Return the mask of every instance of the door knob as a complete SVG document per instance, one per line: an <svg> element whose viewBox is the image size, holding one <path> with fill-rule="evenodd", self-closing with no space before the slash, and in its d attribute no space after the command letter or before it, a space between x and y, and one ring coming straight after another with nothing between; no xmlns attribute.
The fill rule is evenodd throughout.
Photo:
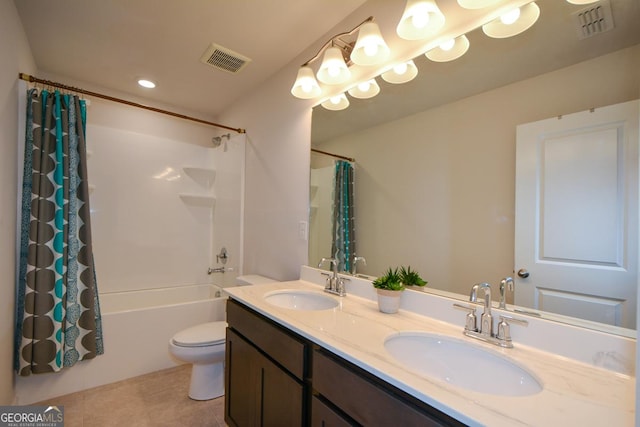
<svg viewBox="0 0 640 427"><path fill-rule="evenodd" d="M530 274L529 273L526 269L520 269L519 271L518 269L517 275L521 278L528 278Z"/></svg>

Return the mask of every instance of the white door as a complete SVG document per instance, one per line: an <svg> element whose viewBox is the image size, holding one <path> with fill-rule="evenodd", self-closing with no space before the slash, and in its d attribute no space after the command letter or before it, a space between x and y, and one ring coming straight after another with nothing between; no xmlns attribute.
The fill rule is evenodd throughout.
<svg viewBox="0 0 640 427"><path fill-rule="evenodd" d="M619 104L518 126L516 154L515 304L564 315L635 329L638 247L638 162L639 100Z"/></svg>

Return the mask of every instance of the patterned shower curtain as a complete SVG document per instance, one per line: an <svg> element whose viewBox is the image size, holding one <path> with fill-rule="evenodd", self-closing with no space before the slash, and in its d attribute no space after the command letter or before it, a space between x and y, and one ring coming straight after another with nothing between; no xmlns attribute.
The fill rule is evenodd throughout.
<svg viewBox="0 0 640 427"><path fill-rule="evenodd" d="M25 376L35 373L55 372L75 364L78 360L89 359L103 353L102 329L92 248L85 145L86 111L85 102L76 96L43 90L29 89L27 97L27 114L22 203L21 234L17 288L14 366L19 375Z"/></svg>
<svg viewBox="0 0 640 427"><path fill-rule="evenodd" d="M334 191L333 222L332 257L338 261L338 270L350 272L352 267L356 249L355 241L354 218L354 170L353 165L349 162L340 160L335 163Z"/></svg>

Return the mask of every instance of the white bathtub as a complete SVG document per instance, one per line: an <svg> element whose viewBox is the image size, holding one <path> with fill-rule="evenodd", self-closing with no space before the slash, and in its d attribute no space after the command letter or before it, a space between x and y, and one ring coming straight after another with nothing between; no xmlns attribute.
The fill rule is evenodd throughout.
<svg viewBox="0 0 640 427"><path fill-rule="evenodd" d="M195 302L200 302L220 297L222 292L221 288L215 285L207 284L201 285L193 285L165 288L119 292L115 293L106 293L100 295L100 306L102 315L112 314L125 311L140 310L184 304Z"/></svg>
<svg viewBox="0 0 640 427"><path fill-rule="evenodd" d="M169 356L167 347L169 339L179 330L201 323L226 319L226 297L222 296L222 290L218 286L206 284L113 293L100 295L105 353L91 360L78 362L75 366L54 374L31 375L30 377L16 377L16 391L14 404L24 405L109 383L114 382L174 366L179 362Z"/></svg>

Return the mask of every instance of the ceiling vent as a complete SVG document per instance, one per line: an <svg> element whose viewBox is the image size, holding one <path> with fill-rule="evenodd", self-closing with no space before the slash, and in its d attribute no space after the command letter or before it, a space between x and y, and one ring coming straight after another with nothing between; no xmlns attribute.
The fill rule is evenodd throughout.
<svg viewBox="0 0 640 427"><path fill-rule="evenodd" d="M212 43L203 54L200 59L203 63L211 66L217 69L231 73L237 73L243 69L252 60L231 50L223 47L214 43Z"/></svg>
<svg viewBox="0 0 640 427"><path fill-rule="evenodd" d="M573 14L575 24L576 24L578 35L581 40L610 30L614 28L614 23L609 0L602 0L593 4L588 7Z"/></svg>

